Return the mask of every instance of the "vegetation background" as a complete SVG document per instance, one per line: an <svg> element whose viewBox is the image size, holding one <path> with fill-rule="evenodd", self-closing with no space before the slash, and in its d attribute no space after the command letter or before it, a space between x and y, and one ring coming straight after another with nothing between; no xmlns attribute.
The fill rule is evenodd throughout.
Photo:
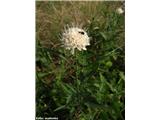
<svg viewBox="0 0 160 120"><path fill-rule="evenodd" d="M87 2L63 1L37 1L36 4L36 117L58 117L58 120L124 120L125 102L125 79L124 75L125 71L125 61L124 38L125 18L124 14L118 14L116 10L123 5L124 2L118 1ZM76 51L76 55L73 55L62 47L60 42L59 35L62 31L64 26L71 23L80 24L87 29L87 33L91 39L91 45L87 47L87 51Z"/></svg>

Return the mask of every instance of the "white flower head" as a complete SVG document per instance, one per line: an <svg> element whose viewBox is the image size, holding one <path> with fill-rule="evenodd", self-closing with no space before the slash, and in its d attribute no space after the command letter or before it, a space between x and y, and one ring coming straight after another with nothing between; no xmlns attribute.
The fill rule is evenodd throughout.
<svg viewBox="0 0 160 120"><path fill-rule="evenodd" d="M63 44L63 45L66 49L71 50L71 53L74 54L74 50L77 48L79 51L84 50L86 50L86 46L90 45L90 41L86 31L78 27L69 27L66 29L65 27L65 30L62 34L62 36L61 40Z"/></svg>
<svg viewBox="0 0 160 120"><path fill-rule="evenodd" d="M124 13L124 10L122 8L118 8L117 11L118 14L120 14Z"/></svg>

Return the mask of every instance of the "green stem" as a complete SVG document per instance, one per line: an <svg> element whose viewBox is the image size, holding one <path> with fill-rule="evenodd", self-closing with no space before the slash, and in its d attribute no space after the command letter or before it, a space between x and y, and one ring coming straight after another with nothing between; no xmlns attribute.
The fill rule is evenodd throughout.
<svg viewBox="0 0 160 120"><path fill-rule="evenodd" d="M78 81L78 58L77 53L78 55L77 51L75 51L76 63L76 80L77 88L79 91L79 87L77 83Z"/></svg>

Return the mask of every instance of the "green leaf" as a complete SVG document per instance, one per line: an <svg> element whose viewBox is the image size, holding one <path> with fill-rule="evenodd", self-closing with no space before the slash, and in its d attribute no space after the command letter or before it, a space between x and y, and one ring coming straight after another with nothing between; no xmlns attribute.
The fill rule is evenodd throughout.
<svg viewBox="0 0 160 120"><path fill-rule="evenodd" d="M68 84L66 84L66 87L69 88L72 92L76 93L76 91L73 86L72 86Z"/></svg>
<svg viewBox="0 0 160 120"><path fill-rule="evenodd" d="M123 78L121 79L125 80L124 72L120 72L119 74L120 78Z"/></svg>
<svg viewBox="0 0 160 120"><path fill-rule="evenodd" d="M52 70L51 72L44 73L40 72L36 74L39 76L37 77L42 78L46 76L54 73Z"/></svg>
<svg viewBox="0 0 160 120"><path fill-rule="evenodd" d="M59 107L54 110L55 113L57 111L63 109L67 106L65 105L63 105Z"/></svg>
<svg viewBox="0 0 160 120"><path fill-rule="evenodd" d="M100 73L100 79L102 83L103 81L103 84L106 80L104 76Z"/></svg>
<svg viewBox="0 0 160 120"><path fill-rule="evenodd" d="M72 99L72 95L71 94L67 97L66 104L68 104Z"/></svg>
<svg viewBox="0 0 160 120"><path fill-rule="evenodd" d="M68 87L67 88L65 84L61 83L60 83L62 88L64 91L65 92L68 94L72 94L71 88L70 90Z"/></svg>
<svg viewBox="0 0 160 120"><path fill-rule="evenodd" d="M108 105L104 105L103 103L103 105L94 103L92 102L86 102L85 105L87 105L89 107L96 109L96 108L101 109L107 109L108 107Z"/></svg>
<svg viewBox="0 0 160 120"><path fill-rule="evenodd" d="M100 32L100 35L105 39L103 40L107 40L107 37L105 33L104 32Z"/></svg>

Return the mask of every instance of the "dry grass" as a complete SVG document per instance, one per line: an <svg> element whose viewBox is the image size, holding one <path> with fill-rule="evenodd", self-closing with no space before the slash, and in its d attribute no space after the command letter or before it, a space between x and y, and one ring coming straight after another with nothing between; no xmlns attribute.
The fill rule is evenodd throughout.
<svg viewBox="0 0 160 120"><path fill-rule="evenodd" d="M104 17L104 16L102 11L111 12L115 11L117 7L121 6L121 2L115 2L113 5L113 2L77 2L73 1L67 2L62 1L57 2L45 1L38 1L40 2L36 2L36 32L37 40L39 40L41 41L43 45L52 45L52 47L56 48L58 44L59 46L58 36L62 31L64 26L67 24L71 25L72 24L77 24L83 26L85 26L90 25L92 20L94 19L102 25L108 20Z"/></svg>

